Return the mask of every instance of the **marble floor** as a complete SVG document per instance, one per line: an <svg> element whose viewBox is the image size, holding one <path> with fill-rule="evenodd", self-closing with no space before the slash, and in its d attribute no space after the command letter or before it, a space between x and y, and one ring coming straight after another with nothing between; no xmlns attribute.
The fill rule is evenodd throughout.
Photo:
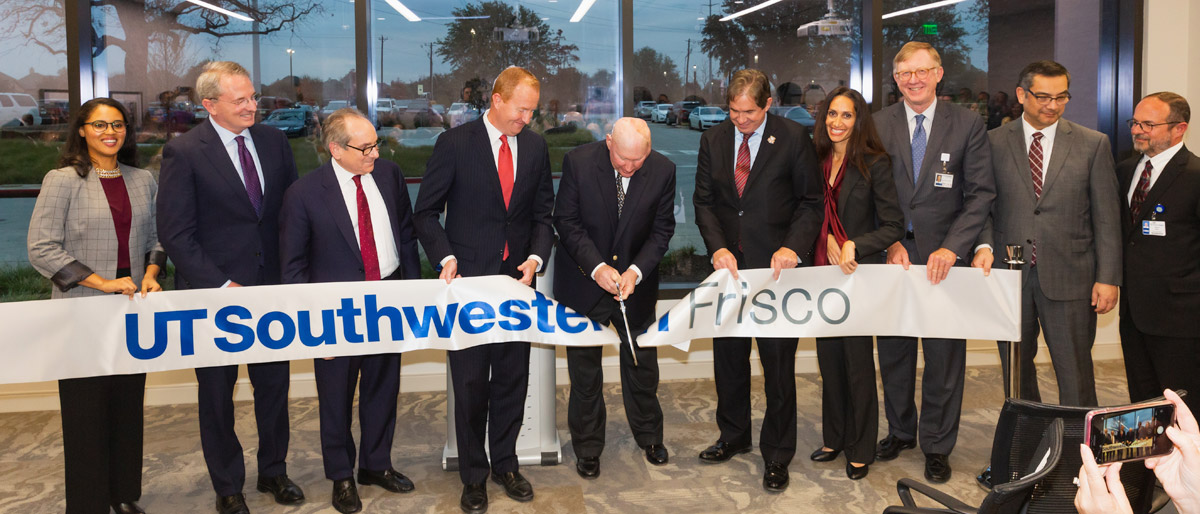
<svg viewBox="0 0 1200 514"><path fill-rule="evenodd" d="M820 445L820 382L816 374L797 375L800 420L797 458L790 464L791 486L781 494L767 494L761 487L763 464L755 451L719 465L702 465L695 456L716 438L714 385L711 380L672 381L661 384L660 396L665 412L665 443L672 454L668 466L649 466L641 455L626 425L617 384L607 386L608 442L599 479L585 482L576 475L566 420L566 386L558 388L558 425L564 445L563 465L522 468L535 488L537 499L524 505L508 499L497 485L488 484L492 513L663 512L698 513L702 512L875 513L898 501L894 484L902 477L922 477L923 459L918 451L906 451L896 460L874 464L867 479L852 482L845 477L843 458L827 464L808 461L807 454ZM445 393L402 393L393 454L395 466L416 481L417 491L402 495L388 493L377 487L361 487L365 512L456 512L461 485L457 473L441 471L440 458L444 440L446 406ZM212 512L214 497L202 458L194 405L146 408L144 492L140 504L152 513ZM49 513L64 511L60 419L57 412L0 414L0 512ZM252 406L248 401L237 404L238 425L250 470L246 495L253 512L305 513L336 512L329 506L331 483L324 479L319 448L317 401L312 398L291 401L292 432L288 474L305 489L309 501L300 507L284 507L274 504L268 495L253 491L255 440ZM951 462L955 475L940 488L970 503L978 503L985 494L974 484L974 474L986 463L1002 398L1000 373L998 367L968 367L961 431ZM1102 361L1095 366L1101 404L1121 404L1127 396L1122 361ZM1044 400L1055 401L1052 370L1044 366L1040 370ZM759 423L766 401L757 378L753 400ZM881 412L881 431L887 428Z"/></svg>

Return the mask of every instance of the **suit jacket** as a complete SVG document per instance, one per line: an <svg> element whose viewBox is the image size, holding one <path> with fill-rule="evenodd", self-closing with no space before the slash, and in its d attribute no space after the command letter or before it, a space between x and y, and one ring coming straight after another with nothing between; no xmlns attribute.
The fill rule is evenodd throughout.
<svg viewBox="0 0 1200 514"><path fill-rule="evenodd" d="M591 277L591 272L603 262L622 273L635 264L644 276L626 302L631 331L644 330L654 319L659 280L658 265L674 232L675 164L656 151L651 151L641 168L630 178L621 212L618 217L616 179L606 142L602 140L574 148L564 156L562 177L554 208L554 223L559 235L559 251L555 254L554 293L556 299L580 313L589 313L607 293Z"/></svg>
<svg viewBox="0 0 1200 514"><path fill-rule="evenodd" d="M693 199L697 224L710 256L723 247L733 252L741 268L767 268L774 252L785 246L803 258L812 248L823 218L821 173L810 137L802 125L775 115L767 114L764 132L742 196L738 197L734 181L735 159L734 143L736 128L728 119L701 135Z"/></svg>
<svg viewBox="0 0 1200 514"><path fill-rule="evenodd" d="M1139 331L1153 335L1194 339L1200 332L1200 251L1200 158L1189 152L1185 145L1162 170L1142 205L1142 212L1136 225L1132 220L1127 195L1140 154L1117 165L1119 184L1124 255L1124 278L1121 302L1126 303L1133 322ZM1165 209L1155 218L1166 223L1166 236L1142 235L1141 221L1150 219L1157 204Z"/></svg>
<svg viewBox="0 0 1200 514"><path fill-rule="evenodd" d="M507 242L511 258L523 260L532 254L547 262L553 245L552 213L554 196L546 141L526 127L517 136L517 163L509 207L505 208L498 172L483 117L446 131L439 137L428 162L414 211L415 228L431 264L438 266L441 260L452 254L457 258L458 273L465 277L500 274L504 247ZM446 214L445 227L438 221L444 209Z"/></svg>
<svg viewBox="0 0 1200 514"><path fill-rule="evenodd" d="M158 234L176 266L176 290L220 287L228 280L244 285L278 284L280 279L279 256L279 213L285 190L298 178L290 146L280 130L260 124L253 125L249 130L262 167L263 191L261 217L255 213L240 177L210 120L197 126L163 146L158 205Z"/></svg>
<svg viewBox="0 0 1200 514"><path fill-rule="evenodd" d="M72 166L49 171L44 178L30 221L27 243L29 261L34 268L53 282L52 298L64 298L103 295L100 291L86 287L76 287L78 283L94 273L106 279L116 278L118 246L113 219L107 197L97 173L93 170L85 177L80 177ZM131 221L128 245L131 277L139 287L148 264L165 265L166 256L158 242L154 220L157 183L148 171L121 164L120 168L130 201Z"/></svg>
<svg viewBox="0 0 1200 514"><path fill-rule="evenodd" d="M874 118L887 151L892 158L892 169L900 204L907 222L912 224L918 256L910 256L914 264L924 264L928 256L939 248L946 248L967 262L996 194L989 146L982 118L974 112L949 102L938 101L928 135L927 146L917 183L913 183L911 141L903 102L898 102L874 114ZM942 172L942 153L950 154L945 170L954 177L951 188L934 187L935 174Z"/></svg>
<svg viewBox="0 0 1200 514"><path fill-rule="evenodd" d="M302 283L364 281L365 275L361 252L349 211L330 161L295 182L285 194L281 211L280 251L283 283ZM394 274L394 278L419 279L421 272L416 236L412 223L410 198L400 168L389 160L377 159L371 176L379 189L388 213L389 226L398 251L400 266Z"/></svg>
<svg viewBox="0 0 1200 514"><path fill-rule="evenodd" d="M847 236L854 241L858 263L884 263L884 250L904 236L903 213L899 206L896 189L888 159L881 156L869 164L869 180L851 163L846 164L837 203L837 214Z"/></svg>
<svg viewBox="0 0 1200 514"><path fill-rule="evenodd" d="M997 196L979 239L980 243L990 244L998 255L1002 255L1006 245L1023 245L1027 262L1036 241L1038 278L1042 290L1048 299L1060 301L1090 299L1094 282L1121 285L1120 223L1119 219L1120 200L1108 136L1061 118L1057 126L1049 163L1043 163L1043 185L1040 199L1035 195L1022 122L1008 123L989 132Z"/></svg>

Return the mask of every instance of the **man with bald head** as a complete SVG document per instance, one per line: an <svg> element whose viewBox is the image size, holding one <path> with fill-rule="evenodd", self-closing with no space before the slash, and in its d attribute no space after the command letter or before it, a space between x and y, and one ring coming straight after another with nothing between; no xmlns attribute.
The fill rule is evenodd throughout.
<svg viewBox="0 0 1200 514"><path fill-rule="evenodd" d="M348 108L333 112L323 125L324 143L333 159L296 181L285 194L281 212L282 283L306 283L420 279L421 272L410 199L402 172L396 164L379 158L379 139L372 122L356 109ZM355 389L359 389L359 413L358 484L379 486L396 494L414 490L413 482L392 467L391 453L395 424L401 358L399 353L315 359L314 372L319 402L321 448L326 478L333 480L332 505L340 513L359 512L363 507L354 482L355 443L351 429Z"/></svg>
<svg viewBox="0 0 1200 514"><path fill-rule="evenodd" d="M654 321L658 287L658 265L674 232L675 164L651 148L650 130L643 119L621 118L604 140L580 146L566 153L553 216L561 245L555 257L554 296L562 303L600 323L612 323L622 340L619 350L621 384L626 415L636 441L651 464L662 465L668 462L668 452L663 443L663 415L656 393L659 377L656 348L631 348L618 301L624 298L629 327L634 334L642 332ZM577 461L576 470L584 479L596 478L600 472L599 458L604 448L606 415L602 389L602 347L582 347L566 349L571 383L568 420Z"/></svg>

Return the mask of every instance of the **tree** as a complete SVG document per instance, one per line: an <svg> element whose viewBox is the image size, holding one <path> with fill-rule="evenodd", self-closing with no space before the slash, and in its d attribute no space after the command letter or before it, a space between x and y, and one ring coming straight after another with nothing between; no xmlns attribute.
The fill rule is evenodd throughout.
<svg viewBox="0 0 1200 514"><path fill-rule="evenodd" d="M678 98L683 80L671 58L649 47L643 47L634 52L632 60L631 75L632 84L636 87L645 88L651 99L657 98L659 94L664 94L671 98Z"/></svg>
<svg viewBox="0 0 1200 514"><path fill-rule="evenodd" d="M97 18L107 18L102 28L99 19L94 20L93 57L97 57L110 46L120 48L125 54L124 71L125 77L145 77L156 72L172 70L163 68L163 62L150 66L151 48L156 47L166 53L155 58L170 58L173 51L184 48L189 35L208 35L218 42L223 38L229 37L270 34L296 27L308 16L322 11L320 0L225 0L217 3L227 9L245 14L258 21L254 24L236 22L232 25L229 17L189 2L174 0L91 0L92 11ZM53 54L65 54L65 0L20 0L17 5L0 10L0 34L31 43L41 47ZM178 66L186 67L186 61Z"/></svg>
<svg viewBox="0 0 1200 514"><path fill-rule="evenodd" d="M437 41L437 54L454 69L452 76L493 78L507 66L521 66L543 81L578 61L576 45L565 43L561 30L554 30L533 11L523 6L514 7L499 1L486 1L453 9L452 14L458 19L448 24L446 35Z"/></svg>

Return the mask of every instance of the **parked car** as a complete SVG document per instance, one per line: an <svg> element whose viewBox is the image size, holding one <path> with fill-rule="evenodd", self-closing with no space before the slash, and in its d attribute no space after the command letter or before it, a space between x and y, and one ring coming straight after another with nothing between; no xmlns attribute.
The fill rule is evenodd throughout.
<svg viewBox="0 0 1200 514"><path fill-rule="evenodd" d="M639 101L635 108L635 116L646 119L650 118L657 105L655 101Z"/></svg>
<svg viewBox="0 0 1200 514"><path fill-rule="evenodd" d="M272 112L262 123L262 124L282 130L289 137L298 137L307 136L315 125L317 121L311 111L305 109L295 108L289 108L285 109L278 109Z"/></svg>
<svg viewBox="0 0 1200 514"><path fill-rule="evenodd" d="M427 98L418 98L410 100L404 112L399 117L399 123L405 128L430 127L439 127L443 126L443 117L432 108Z"/></svg>
<svg viewBox="0 0 1200 514"><path fill-rule="evenodd" d="M702 105L702 103L697 101L683 101L674 103L671 109L671 112L668 116L668 123L669 125L689 123L689 114L693 109Z"/></svg>
<svg viewBox="0 0 1200 514"><path fill-rule="evenodd" d="M268 118L270 114L279 109L291 108L293 104L292 100L282 97L264 96L259 98L258 107L258 116L260 120L264 120Z"/></svg>
<svg viewBox="0 0 1200 514"><path fill-rule="evenodd" d="M319 118L323 120L334 112L340 109L351 106L348 101L340 100L334 100L328 102L319 112Z"/></svg>
<svg viewBox="0 0 1200 514"><path fill-rule="evenodd" d="M390 124L396 117L406 107L399 106L397 100L390 98L379 98L376 103L376 114L381 124Z"/></svg>
<svg viewBox="0 0 1200 514"><path fill-rule="evenodd" d="M37 103L31 95L20 93L0 93L0 126L33 126L42 124L42 118Z"/></svg>
<svg viewBox="0 0 1200 514"><path fill-rule="evenodd" d="M689 128L699 130L703 130L716 125L728 119L728 115L724 110L719 107L705 106L695 108L690 114L689 119Z"/></svg>
<svg viewBox="0 0 1200 514"><path fill-rule="evenodd" d="M651 122L660 123L667 123L667 115L673 104L657 104L651 114Z"/></svg>
<svg viewBox="0 0 1200 514"><path fill-rule="evenodd" d="M810 129L814 127L815 121L805 106L780 106L770 108L769 112L776 115L795 121Z"/></svg>
<svg viewBox="0 0 1200 514"><path fill-rule="evenodd" d="M46 125L66 123L68 120L69 102L60 100L40 100L37 101L41 123Z"/></svg>
<svg viewBox="0 0 1200 514"><path fill-rule="evenodd" d="M463 124L477 119L480 115L479 109L468 103L462 102L456 102L451 104L449 109L446 112L446 117L449 123L450 128L456 127Z"/></svg>

